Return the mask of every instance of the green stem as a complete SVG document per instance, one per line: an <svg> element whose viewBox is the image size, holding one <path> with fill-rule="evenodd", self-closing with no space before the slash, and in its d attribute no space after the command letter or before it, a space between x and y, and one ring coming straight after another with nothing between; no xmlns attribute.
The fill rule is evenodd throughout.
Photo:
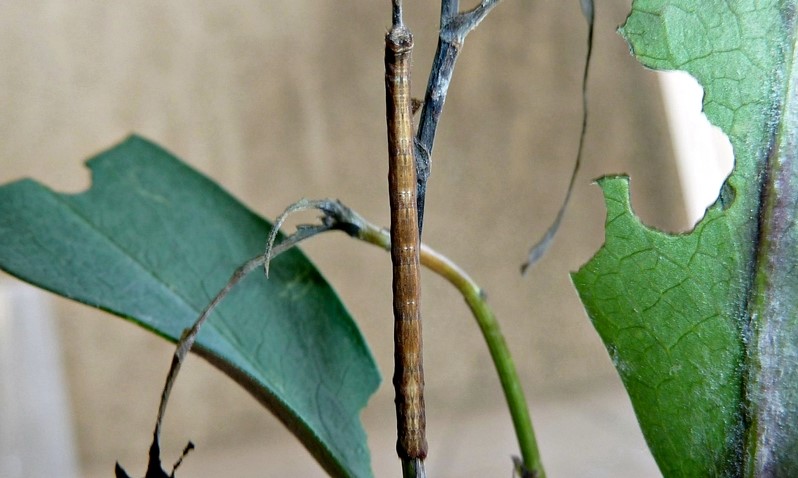
<svg viewBox="0 0 798 478"><path fill-rule="evenodd" d="M502 386L512 419L523 461L525 475L530 477L545 478L545 472L543 468L526 400L514 363L495 316L486 301L483 291L466 273L450 260L422 243L420 254L420 259L422 264L451 283L463 296L478 324L488 347ZM387 231L363 221L358 223L357 238L387 250L390 250L390 238Z"/></svg>
<svg viewBox="0 0 798 478"><path fill-rule="evenodd" d="M545 478L545 472L543 468L524 393L512 358L495 317L487 304L483 291L467 274L449 259L422 243L420 253L420 263L450 282L463 296L479 326L487 345L499 377L513 422L523 462L514 458L516 472L522 478ZM361 216L337 200L324 199L311 201L302 200L292 205L278 218L265 253L257 259L264 261L267 271L269 259L277 254L270 252L278 230L289 213L301 210L318 209L324 213L319 226L303 226L294 234L286 238L278 247L285 249L319 233L331 230L340 230L355 238L390 251L391 241L389 232L370 223ZM423 460L407 460L402 461L403 478L425 478Z"/></svg>

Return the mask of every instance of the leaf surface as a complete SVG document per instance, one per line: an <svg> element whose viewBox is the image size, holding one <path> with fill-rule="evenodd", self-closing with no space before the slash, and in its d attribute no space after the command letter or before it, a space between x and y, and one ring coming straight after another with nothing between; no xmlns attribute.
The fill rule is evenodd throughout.
<svg viewBox="0 0 798 478"><path fill-rule="evenodd" d="M23 280L130 320L175 343L240 264L262 252L271 226L212 182L157 146L136 136L87 162L93 174L92 189L77 195L59 194L29 179L0 187L0 267ZM200 332L194 350L237 381L287 425L326 470L334 476L371 477L366 437L359 420L360 411L381 380L372 357L355 323L330 286L302 253L295 249L274 260L269 281L259 272L252 273L227 297Z"/></svg>
<svg viewBox="0 0 798 478"><path fill-rule="evenodd" d="M798 423L798 235L794 222L798 203L796 80L794 70L796 33L794 0L738 1L638 0L621 31L635 56L648 68L687 70L704 88L703 108L708 119L728 134L735 153L735 168L713 205L691 233L672 235L648 228L637 219L630 206L628 178L615 177L599 180L607 206L605 245L571 278L628 391L646 439L665 476L798 476L798 428L784 425Z"/></svg>

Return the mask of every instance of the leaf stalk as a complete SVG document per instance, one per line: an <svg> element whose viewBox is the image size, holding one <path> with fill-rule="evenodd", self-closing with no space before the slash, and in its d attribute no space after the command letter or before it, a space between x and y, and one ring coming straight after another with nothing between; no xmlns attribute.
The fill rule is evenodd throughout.
<svg viewBox="0 0 798 478"><path fill-rule="evenodd" d="M469 275L451 260L423 243L420 244L420 263L446 280L458 290L464 298L481 331L498 374L512 420L523 462L523 477L545 478L545 473L542 463L525 395L513 359L496 318L488 304L484 292ZM391 239L388 231L370 223L361 216L340 202L327 199L312 202L324 215L321 219L324 231L337 229L345 232L352 237L389 251L391 247ZM412 464L404 463L403 470Z"/></svg>
<svg viewBox="0 0 798 478"><path fill-rule="evenodd" d="M423 243L420 248L420 261L422 265L442 277L457 289L463 297L478 325L488 348L500 381L511 416L522 457L524 467L530 477L545 478L545 472L542 463L525 395L513 359L496 318L488 304L484 292L469 275L450 259ZM390 251L390 238L387 231L370 224L361 218L360 227L354 237Z"/></svg>

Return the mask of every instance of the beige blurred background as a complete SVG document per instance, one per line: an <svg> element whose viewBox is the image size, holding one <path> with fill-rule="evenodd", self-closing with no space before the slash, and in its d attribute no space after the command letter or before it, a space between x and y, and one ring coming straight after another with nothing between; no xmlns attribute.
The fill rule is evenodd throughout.
<svg viewBox="0 0 798 478"><path fill-rule="evenodd" d="M389 1L229 1L3 0L0 13L0 183L31 176L60 191L78 192L90 184L83 160L135 132L154 140L214 179L256 211L272 218L299 197L337 197L377 224L388 224L382 52L383 36L390 22ZM486 290L513 352L529 398L545 463L553 476L655 476L656 472L607 354L580 305L567 274L589 259L603 241L604 202L592 179L606 173L630 173L635 210L649 223L673 231L687 226L656 78L633 61L615 29L624 19L630 0L598 4L594 61L589 88L591 112L584 163L569 210L550 253L524 278L517 271L530 245L546 230L564 195L577 145L581 115L580 85L587 29L576 0L509 0L502 3L468 39L458 63L438 133L427 202L425 241L458 262ZM62 300L54 300L81 476L109 476L117 458L136 476L143 473L152 424L172 346L123 321ZM430 450L428 470L433 477L511 475L509 456L517 452L500 389L484 344L461 298L438 277L425 273L423 297ZM191 358L179 380L166 423L164 460L170 463L189 438L199 445L177 476L324 476L287 431L234 383L198 358ZM327 235L304 247L342 296L371 345L385 380L364 414L377 477L400 475L393 453L392 355L389 256L341 235ZM416 39L414 91L422 97L437 35L438 2L408 1L405 8Z"/></svg>

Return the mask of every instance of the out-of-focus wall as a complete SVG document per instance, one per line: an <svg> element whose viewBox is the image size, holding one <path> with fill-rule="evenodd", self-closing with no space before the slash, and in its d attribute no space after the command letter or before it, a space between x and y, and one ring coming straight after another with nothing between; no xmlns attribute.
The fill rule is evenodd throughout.
<svg viewBox="0 0 798 478"><path fill-rule="evenodd" d="M5 0L0 7L0 182L32 176L58 190L78 192L91 182L81 160L136 132L156 141L217 181L255 210L270 218L299 197L337 197L376 223L388 224L382 40L390 21L389 3L363 0L323 1L180 1ZM630 6L628 0L598 4L594 63L589 88L591 110L585 160L565 221L549 254L524 278L517 272L529 246L544 232L562 200L576 151L581 117L580 87L587 29L577 1L527 0L503 2L465 42L443 116L434 153L424 232L426 241L456 261L484 287L506 334L530 397L618 384L613 369L570 284L568 273L583 264L603 242L604 208L600 193L590 180L604 173L631 173L634 206L646 221L667 229L683 228L684 218L656 81L629 57L626 46L614 32ZM81 306L59 300L59 317L83 462L142 462L172 348L144 331ZM433 427L437 412L502 406L503 400L484 344L461 298L439 278L425 272L423 297L428 413ZM253 440L286 440L287 432L231 381L195 357L180 378L166 424L166 442L176 450L188 437L209 447ZM305 249L340 293L372 345L384 377L391 377L392 356L389 255L337 234L309 242ZM421 97L435 45L438 7L434 2L409 2L405 8L416 39L414 90ZM394 419L389 379L364 414L366 425Z"/></svg>

